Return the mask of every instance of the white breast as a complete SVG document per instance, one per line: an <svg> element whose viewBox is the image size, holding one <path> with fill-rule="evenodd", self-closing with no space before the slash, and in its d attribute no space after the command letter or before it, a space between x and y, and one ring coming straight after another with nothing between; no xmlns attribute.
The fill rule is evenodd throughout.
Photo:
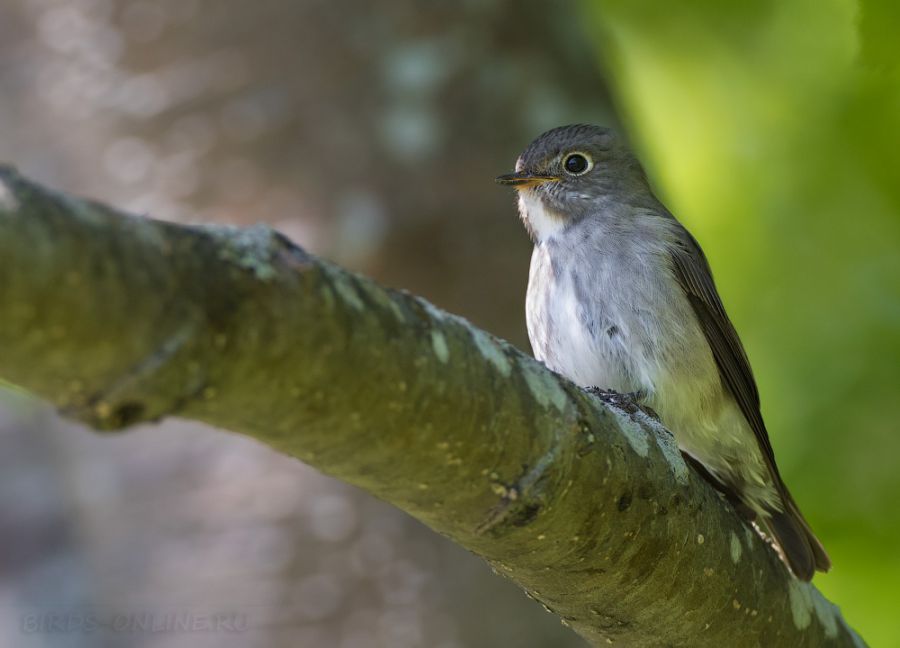
<svg viewBox="0 0 900 648"><path fill-rule="evenodd" d="M652 389L650 378L651 370L641 353L635 353L640 347L629 342L629 336L634 332L614 301L600 299L588 301L580 296L570 267L554 267L552 256L544 245L537 245L533 253L527 298L527 324L529 336L535 356L549 367L583 387L594 386L625 392ZM591 278L602 284L602 277Z"/></svg>

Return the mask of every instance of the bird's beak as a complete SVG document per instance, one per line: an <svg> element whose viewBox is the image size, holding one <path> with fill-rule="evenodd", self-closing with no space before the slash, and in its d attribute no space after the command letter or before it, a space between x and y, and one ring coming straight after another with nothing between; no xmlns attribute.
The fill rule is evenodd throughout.
<svg viewBox="0 0 900 648"><path fill-rule="evenodd" d="M495 180L498 184L513 186L517 188L531 187L548 182L554 182L559 180L557 176L536 175L523 171L498 176Z"/></svg>

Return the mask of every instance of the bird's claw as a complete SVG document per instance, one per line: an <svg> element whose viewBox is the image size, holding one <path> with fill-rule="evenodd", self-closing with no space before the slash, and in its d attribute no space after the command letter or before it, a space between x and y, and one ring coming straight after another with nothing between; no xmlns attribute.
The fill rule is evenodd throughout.
<svg viewBox="0 0 900 648"><path fill-rule="evenodd" d="M585 388L585 390L598 397L603 401L608 404L618 408L630 414L634 414L639 410L658 421L660 416L650 407L642 402L648 395L645 390L639 390L631 392L622 393L609 389L605 389L594 386Z"/></svg>

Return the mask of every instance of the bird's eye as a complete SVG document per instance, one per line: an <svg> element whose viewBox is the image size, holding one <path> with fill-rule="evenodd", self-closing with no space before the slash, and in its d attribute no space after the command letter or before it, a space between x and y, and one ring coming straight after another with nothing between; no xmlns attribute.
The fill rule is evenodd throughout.
<svg viewBox="0 0 900 648"><path fill-rule="evenodd" d="M566 156L563 165L567 173L577 176L585 174L592 168L593 164L589 157L582 153L575 152Z"/></svg>

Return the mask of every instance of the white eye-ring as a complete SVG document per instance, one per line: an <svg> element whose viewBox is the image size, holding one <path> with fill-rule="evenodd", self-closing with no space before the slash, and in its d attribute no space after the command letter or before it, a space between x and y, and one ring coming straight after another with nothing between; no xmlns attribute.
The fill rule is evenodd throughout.
<svg viewBox="0 0 900 648"><path fill-rule="evenodd" d="M593 167L593 162L591 158L588 154L581 152L575 151L567 154L564 159L563 163L563 167L567 174L574 176L579 176L588 173Z"/></svg>

